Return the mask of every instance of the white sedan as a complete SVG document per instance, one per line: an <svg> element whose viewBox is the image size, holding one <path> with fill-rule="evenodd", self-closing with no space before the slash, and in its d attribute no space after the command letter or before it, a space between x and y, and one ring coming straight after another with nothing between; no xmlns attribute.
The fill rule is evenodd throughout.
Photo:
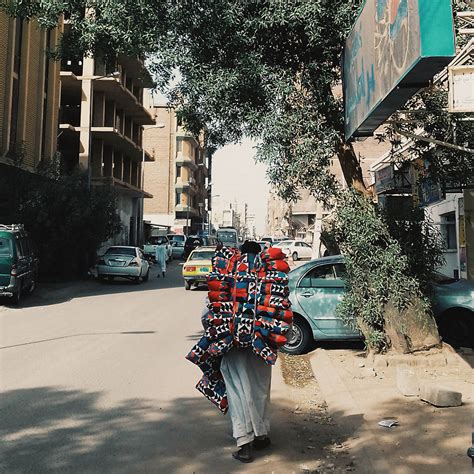
<svg viewBox="0 0 474 474"><path fill-rule="evenodd" d="M305 258L310 259L312 258L312 247L304 241L296 240L285 240L272 245L276 247L280 248L287 257L291 257L294 261Z"/></svg>
<svg viewBox="0 0 474 474"><path fill-rule="evenodd" d="M149 277L149 272L150 266L142 250L138 247L126 246L111 246L99 260L97 266L97 274L99 279L103 280L106 278L110 281L117 277L127 278L133 280L138 283L141 281L147 281Z"/></svg>

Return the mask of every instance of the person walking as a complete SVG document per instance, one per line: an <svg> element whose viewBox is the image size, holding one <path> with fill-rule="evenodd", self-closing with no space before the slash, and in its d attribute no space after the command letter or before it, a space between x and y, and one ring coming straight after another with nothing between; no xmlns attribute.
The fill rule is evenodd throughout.
<svg viewBox="0 0 474 474"><path fill-rule="evenodd" d="M162 276L164 278L165 278L166 272L166 261L167 257L166 252L166 243L164 239L159 239L155 250L155 258L156 262L159 267L157 278L160 278L160 272Z"/></svg>
<svg viewBox="0 0 474 474"><path fill-rule="evenodd" d="M271 442L269 437L270 425L270 397L272 366L267 364L262 358L258 356L249 348L234 347L223 355L220 368L227 390L227 395L232 426L233 436L239 449L231 455L242 463L249 463L253 461L253 449L261 450L269 446ZM242 254L247 254L249 264L253 266L255 259L261 248L257 242L245 241L240 250Z"/></svg>

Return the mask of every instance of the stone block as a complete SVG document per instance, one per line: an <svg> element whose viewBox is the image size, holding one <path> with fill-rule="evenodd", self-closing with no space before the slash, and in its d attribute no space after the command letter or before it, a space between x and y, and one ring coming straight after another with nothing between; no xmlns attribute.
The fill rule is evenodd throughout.
<svg viewBox="0 0 474 474"><path fill-rule="evenodd" d="M398 390L405 396L409 397L412 396L418 396L419 392L419 384L417 375L415 370L407 365L399 365L396 369L396 381Z"/></svg>
<svg viewBox="0 0 474 474"><path fill-rule="evenodd" d="M454 407L462 405L462 393L454 391L444 388L439 387L435 385L427 384L423 384L420 388L420 398L424 401L433 405L437 407Z"/></svg>

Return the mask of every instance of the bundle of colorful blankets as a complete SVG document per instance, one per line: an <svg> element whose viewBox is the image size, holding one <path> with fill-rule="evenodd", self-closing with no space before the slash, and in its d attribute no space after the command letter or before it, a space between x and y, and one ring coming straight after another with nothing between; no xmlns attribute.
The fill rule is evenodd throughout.
<svg viewBox="0 0 474 474"><path fill-rule="evenodd" d="M195 387L226 414L228 407L225 384L220 369L221 357L233 347L251 349L268 364L272 365L276 363L278 348L286 343L293 316L289 303L288 277L289 267L281 250L277 248L269 248L258 254L244 254L235 249L223 247L217 250L212 260L212 271L208 276L209 302L203 317L204 335L185 357L200 367L204 375Z"/></svg>

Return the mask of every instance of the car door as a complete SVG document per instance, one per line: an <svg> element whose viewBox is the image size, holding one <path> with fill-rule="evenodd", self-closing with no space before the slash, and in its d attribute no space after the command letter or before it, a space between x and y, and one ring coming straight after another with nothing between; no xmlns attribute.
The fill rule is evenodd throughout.
<svg viewBox="0 0 474 474"><path fill-rule="evenodd" d="M22 238L18 234L15 239L16 248L17 254L17 273L19 281L23 287L28 285L29 271L30 262L27 254L27 250Z"/></svg>
<svg viewBox="0 0 474 474"><path fill-rule="evenodd" d="M312 247L310 246L305 242L301 242L300 245L301 258L308 258L310 259L312 255Z"/></svg>
<svg viewBox="0 0 474 474"><path fill-rule="evenodd" d="M327 337L336 339L350 337L356 337L357 333L343 323L341 319L336 315L336 307L341 300L345 290L345 285L343 280L340 276L341 272L336 272L336 265L332 263L330 264L320 264L310 269L302 278L298 283L296 290L296 294L298 302L307 317L311 319L321 332Z"/></svg>

